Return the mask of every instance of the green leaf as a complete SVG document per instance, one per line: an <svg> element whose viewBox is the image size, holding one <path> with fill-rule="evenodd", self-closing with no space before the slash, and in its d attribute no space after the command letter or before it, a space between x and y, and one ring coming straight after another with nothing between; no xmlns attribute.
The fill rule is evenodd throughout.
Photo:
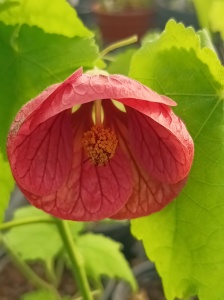
<svg viewBox="0 0 224 300"><path fill-rule="evenodd" d="M21 299L22 300L55 300L55 293L49 290L36 290L38 291L34 291L24 294ZM67 300L72 299L69 297L62 297L61 300Z"/></svg>
<svg viewBox="0 0 224 300"><path fill-rule="evenodd" d="M224 4L223 0L193 0L197 13L200 23L201 27L207 28L213 32L220 32L223 40L224 38L224 20L223 18Z"/></svg>
<svg viewBox="0 0 224 300"><path fill-rule="evenodd" d="M130 66L131 59L133 55L136 51L136 49L129 49L124 52L120 53L112 58L114 58L114 59L109 65L107 69L107 71L111 74L117 74L128 75Z"/></svg>
<svg viewBox="0 0 224 300"><path fill-rule="evenodd" d="M3 158L1 151L0 152L0 224L3 220L4 216L6 208L7 208L10 197L10 195L12 191L14 186L14 182L8 162L6 162Z"/></svg>
<svg viewBox="0 0 224 300"><path fill-rule="evenodd" d="M18 1L14 1L6 0L7 1L0 2L0 13L4 12L3 11L15 6L18 6L19 4L19 2Z"/></svg>
<svg viewBox="0 0 224 300"><path fill-rule="evenodd" d="M224 38L224 21L223 16L224 6L224 2L222 1L217 0L212 2L211 8L209 12L209 15L210 27L213 32L220 32L223 40Z"/></svg>
<svg viewBox="0 0 224 300"><path fill-rule="evenodd" d="M68 221L69 226L73 237L75 240L83 230L84 231L86 224L87 223L82 222Z"/></svg>
<svg viewBox="0 0 224 300"><path fill-rule="evenodd" d="M161 33L161 31L157 30L153 30L155 31L150 31L145 34L141 40L141 44L144 45L146 43L151 42L159 38Z"/></svg>
<svg viewBox="0 0 224 300"><path fill-rule="evenodd" d="M91 278L96 282L100 282L100 278L104 275L113 278L119 278L124 280L128 282L131 286L134 291L136 288L136 283L131 270L124 256L120 251L120 244L110 239L100 235L88 234L79 237L76 242L79 249L83 256L87 275Z"/></svg>
<svg viewBox="0 0 224 300"><path fill-rule="evenodd" d="M63 246L62 241L57 229L56 225L53 223L31 223L33 224L23 225L16 227L11 228L5 235L7 242L11 248L16 250L18 254L20 254L23 259L28 261L35 260L40 260L47 261L53 259L59 252ZM16 211L14 219L17 220L25 218L29 216L30 217L46 215L44 212L33 207L26 207L20 209Z"/></svg>
<svg viewBox="0 0 224 300"><path fill-rule="evenodd" d="M211 7L216 0L193 0L194 5L196 9L197 15L202 29L203 28L209 28L209 14Z"/></svg>
<svg viewBox="0 0 224 300"><path fill-rule="evenodd" d="M208 30L207 29L203 29L198 31L197 32L198 37L199 35L200 40L200 44L202 48L205 47L209 48L217 54L217 51L213 43L212 38Z"/></svg>
<svg viewBox="0 0 224 300"><path fill-rule="evenodd" d="M187 29L171 20L158 41L144 45L140 51L133 57L130 75L135 78L145 83L158 92L173 98L178 104L176 111L185 122L194 139L195 147L195 156L193 165L187 185L178 198L161 211L150 216L132 221L132 231L137 238L142 239L148 256L154 261L162 278L167 299L170 300L176 297L187 297L198 293L200 300L219 300L223 298L224 292L223 280L224 274L224 201L223 197L224 191L224 121L223 104L224 96L223 87L224 71L214 52L207 48L201 49L199 39L192 29Z"/></svg>
<svg viewBox="0 0 224 300"><path fill-rule="evenodd" d="M11 6L1 12L0 17L0 21L4 22L7 25L21 25L26 24L32 26L36 26L44 30L45 32L50 33L63 35L70 38L75 36L84 37L89 37L94 36L82 23L79 19L75 10L71 7L67 1L63 0L56 0L52 1L40 0L36 1L30 0L17 0L18 5Z"/></svg>
<svg viewBox="0 0 224 300"><path fill-rule="evenodd" d="M44 223L34 223L26 224L11 228L5 235L8 244L19 253L24 260L42 260L48 262L54 258L59 252L63 247L62 241L57 226L53 223ZM26 206L16 210L13 220L21 220L32 217L45 217L49 215L44 212L32 206ZM68 222L73 236L76 239L81 231L83 231L84 227L84 222Z"/></svg>
<svg viewBox="0 0 224 300"><path fill-rule="evenodd" d="M42 217L47 216L51 217L48 214L41 210L36 208L33 206L28 205L20 208L15 211L14 215L13 220L18 220L33 217Z"/></svg>
<svg viewBox="0 0 224 300"><path fill-rule="evenodd" d="M63 80L77 69L82 66L86 69L90 69L94 67L94 62L98 56L98 50L93 39L76 37L70 38L54 34L47 34L42 30L35 27L30 27L24 24L21 28L10 26L6 26L0 23L0 79L1 77L0 86L1 95L0 108L1 129L0 134L0 145L5 145L7 133L10 125L15 115L23 104L35 96L47 87L52 84Z"/></svg>
<svg viewBox="0 0 224 300"><path fill-rule="evenodd" d="M173 19L167 23L165 31L161 34L160 38L151 42L144 44L138 52L133 56L130 68L129 76L137 79L160 93L170 93L170 87L175 88L180 83L184 82L184 86L179 86L182 94L188 87L188 81L195 89L198 78L202 87L203 85L203 80L206 80L206 76L203 72L209 68L208 72L211 73L211 79L218 82L218 86L214 90L220 89L224 81L224 71L220 64L216 54L210 49L206 48L201 49L200 44L200 38L191 27L185 28L181 23L177 24ZM189 60L193 57L199 58L200 66L202 70L195 67L193 62L188 64L183 61L185 58L187 52L191 52L188 56ZM184 70L184 75L184 77L175 78L174 84L171 76L174 68L175 74L177 77L181 71ZM163 64L165 59L169 59L169 68ZM174 57L177 51L182 52L183 56ZM213 87L209 87L205 86L209 91L213 91ZM178 59L178 64L174 64L175 59ZM167 53L167 57L163 58ZM172 69L170 72L170 65ZM172 82L174 87L171 86ZM183 66L182 61L184 64L184 69ZM193 72L190 70L196 70ZM205 89L204 92L208 92Z"/></svg>

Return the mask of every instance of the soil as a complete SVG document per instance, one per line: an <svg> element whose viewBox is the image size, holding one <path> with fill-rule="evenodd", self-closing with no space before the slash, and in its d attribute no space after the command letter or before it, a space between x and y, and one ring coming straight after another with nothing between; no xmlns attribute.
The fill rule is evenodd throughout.
<svg viewBox="0 0 224 300"><path fill-rule="evenodd" d="M22 295L35 289L26 279L14 265L10 262L6 262L0 274L0 300L19 300ZM144 282L140 288L139 292L134 296L130 297L130 300L165 300L164 296L161 282L159 278L155 278L149 282ZM74 295L75 292L74 281L70 272L71 271L66 270L63 275L61 284L59 290L62 295ZM44 279L45 275L41 264L32 264L32 267L39 276Z"/></svg>
<svg viewBox="0 0 224 300"><path fill-rule="evenodd" d="M138 292L137 295L131 297L130 300L166 300L165 296L164 295L162 284L160 279L158 278L154 278L156 279L150 280L150 282L145 282L140 288L139 294Z"/></svg>
<svg viewBox="0 0 224 300"><path fill-rule="evenodd" d="M14 265L10 262L7 262L3 268L0 273L0 300L19 300L21 296L25 293L31 292L35 289L32 284L27 281L26 279ZM66 270L63 275L61 283L59 287L59 292L63 295L74 295L76 291L73 278L70 271ZM31 265L32 269L42 278L46 280L42 265L40 263L36 263Z"/></svg>
<svg viewBox="0 0 224 300"><path fill-rule="evenodd" d="M25 293L33 290L32 286L20 273L11 263L7 263L3 268L2 272L0 274L0 300L18 300L21 295Z"/></svg>

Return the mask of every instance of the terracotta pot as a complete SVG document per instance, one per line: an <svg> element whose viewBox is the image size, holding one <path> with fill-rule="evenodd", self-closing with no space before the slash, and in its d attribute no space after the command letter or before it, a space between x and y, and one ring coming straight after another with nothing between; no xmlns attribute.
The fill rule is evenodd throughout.
<svg viewBox="0 0 224 300"><path fill-rule="evenodd" d="M155 9L136 10L132 10L121 12L111 13L102 11L98 5L93 6L93 11L96 16L96 20L101 31L103 40L106 43L110 43L122 39L129 37L132 35L137 34L140 39L148 30L154 26Z"/></svg>

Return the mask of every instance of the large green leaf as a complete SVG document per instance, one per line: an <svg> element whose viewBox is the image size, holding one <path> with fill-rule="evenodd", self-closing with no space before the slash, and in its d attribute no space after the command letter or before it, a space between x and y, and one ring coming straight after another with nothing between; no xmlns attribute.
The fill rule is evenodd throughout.
<svg viewBox="0 0 224 300"><path fill-rule="evenodd" d="M205 28L210 29L214 32L220 32L223 39L224 39L224 20L223 16L224 6L224 1L222 0L193 0L201 26Z"/></svg>
<svg viewBox="0 0 224 300"><path fill-rule="evenodd" d="M36 27L31 27L24 25L19 28L11 26L7 26L0 22L0 79L0 92L1 90L0 111L1 126L0 137L0 144L4 151L7 132L14 116L21 106L48 86L52 84L63 80L77 69L82 66L86 69L92 68L98 56L98 50L93 39L76 37L70 38L54 34L48 34Z"/></svg>
<svg viewBox="0 0 224 300"><path fill-rule="evenodd" d="M32 0L17 0L15 5L9 4L13 1L8 1L4 4L8 8L1 12L0 17L0 21L2 21L8 25L18 25L27 24L31 26L37 26L45 31L45 32L50 33L63 35L69 37L79 36L80 37L89 37L93 35L82 23L77 16L76 11L71 7L67 1L63 0L56 0L52 1L40 0L36 1Z"/></svg>
<svg viewBox="0 0 224 300"><path fill-rule="evenodd" d="M223 16L224 6L224 1L222 0L215 1L213 0L210 12L209 13L209 17L210 27L213 32L220 32L223 39L224 39L224 20Z"/></svg>
<svg viewBox="0 0 224 300"><path fill-rule="evenodd" d="M170 21L160 39L152 43L145 44L133 58L130 75L148 85L160 93L165 94L177 101L178 105L175 111L182 117L194 139L195 147L195 156L193 165L187 185L177 199L160 212L144 218L132 220L132 231L137 238L142 239L148 255L155 262L159 272L163 279L164 287L167 299L171 300L175 297L185 297L195 294L199 295L200 300L220 300L224 298L224 288L223 284L224 272L224 167L224 121L223 104L224 96L223 87L224 71L214 52L206 48L200 49L200 41L192 29L186 29L180 24Z"/></svg>
<svg viewBox="0 0 224 300"><path fill-rule="evenodd" d="M28 205L20 208L15 211L14 218L12 219L17 220L26 219L32 217L42 217L46 219L47 217L52 218L52 217L43 211L32 206ZM69 225L73 238L77 238L81 232L83 232L87 223L82 222L68 221L67 221Z"/></svg>
<svg viewBox="0 0 224 300"><path fill-rule="evenodd" d="M18 6L19 4L19 2L17 1L5 0L1 0L0 3L0 13L1 13L5 10L9 10L7 9L11 8L15 6Z"/></svg>
<svg viewBox="0 0 224 300"><path fill-rule="evenodd" d="M62 239L58 231L58 228L54 222L40 222L38 223L33 223L20 225L16 227L12 227L9 231L5 233L5 237L7 241L11 248L16 250L21 256L24 260L38 260L49 261L53 259L59 252L63 247ZM43 218L47 221L47 216L49 216L49 221L53 221L52 217L41 210L36 208L32 206L26 206L16 210L14 216L13 220L18 221L22 221L32 217ZM73 222L69 221L69 225L73 236L75 239L78 238L79 233L84 229L84 223L80 222Z"/></svg>
<svg viewBox="0 0 224 300"><path fill-rule="evenodd" d="M209 28L210 24L209 23L209 14L211 7L215 0L193 0L193 2L195 6L197 14L201 27Z"/></svg>
<svg viewBox="0 0 224 300"><path fill-rule="evenodd" d="M110 239L100 235L90 234L86 234L79 237L76 242L79 249L83 256L86 270L88 276L94 280L95 282L99 282L101 277L104 275L113 278L119 278L128 282L131 286L134 291L136 288L136 283L131 270L128 264L123 255L120 251L120 244Z"/></svg>
<svg viewBox="0 0 224 300"><path fill-rule="evenodd" d="M15 211L13 218L13 220L19 220L32 217L45 217L49 216L50 219L52 217L43 211L34 207L34 206L27 205L19 208Z"/></svg>
<svg viewBox="0 0 224 300"><path fill-rule="evenodd" d="M10 194L12 190L14 185L14 181L11 174L10 168L8 162L4 161L1 151L0 152L0 224L3 220L6 207L7 208L10 197Z"/></svg>
<svg viewBox="0 0 224 300"><path fill-rule="evenodd" d="M11 228L5 235L7 242L10 246L13 249L25 260L31 261L32 260L38 260L49 261L53 259L59 252L63 246L61 238L58 232L57 227L54 223L33 223L31 224L23 225ZM33 207L25 207L17 210L14 218L16 220L21 220L27 217L40 217L48 215Z"/></svg>

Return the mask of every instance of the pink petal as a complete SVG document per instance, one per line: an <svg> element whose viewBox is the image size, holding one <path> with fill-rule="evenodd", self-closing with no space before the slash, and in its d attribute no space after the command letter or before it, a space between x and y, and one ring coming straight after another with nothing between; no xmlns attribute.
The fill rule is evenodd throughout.
<svg viewBox="0 0 224 300"><path fill-rule="evenodd" d="M16 116L12 125L10 129L9 138L14 137L17 133L19 129L21 134L22 133L26 134L28 130L29 131L34 129L34 127L31 128L31 124L34 120L32 119L43 118L44 115L44 120L46 120L60 112L61 112L67 109L60 106L60 110L53 106L52 107L50 99L57 99L60 105L61 104L60 97L64 92L69 85L71 85L70 82L76 81L76 78L82 75L82 69L79 69L75 72L68 78L64 82L51 85L47 88L40 94L36 97L25 104L20 110ZM36 126L43 122L39 120L36 125ZM47 111L50 111L50 114L47 114ZM56 110L54 113L54 108ZM10 152L10 149L7 150Z"/></svg>
<svg viewBox="0 0 224 300"><path fill-rule="evenodd" d="M33 193L44 195L55 191L61 186L71 167L70 163L72 156L72 141L71 112L63 109L64 113L47 115L47 108L54 112L54 107L49 107L50 103L44 100L51 98L58 98L64 90L64 86L68 85L70 80L75 80L76 76L81 76L81 69L72 74L65 83L52 85L45 90L38 96L23 106L16 116L9 132L7 143L7 152L13 174L15 179L19 185ZM45 122L38 122L35 127L31 125L33 121L41 115L45 117Z"/></svg>
<svg viewBox="0 0 224 300"><path fill-rule="evenodd" d="M133 152L128 139L128 119L127 114L120 111L107 101L103 104L105 112L105 121L109 126L114 126L116 134L118 135L120 145L122 146L124 152L129 158L131 165L133 175L134 179L133 186L133 192L130 197L127 203L123 206L119 212L112 216L112 218L117 219L128 219L135 218L148 215L155 212L160 210L176 197L179 193L183 187L186 182L186 178L182 180L175 184L164 183L155 178L151 175L142 167L140 165Z"/></svg>
<svg viewBox="0 0 224 300"><path fill-rule="evenodd" d="M192 163L194 150L192 138L187 131L184 124L172 111L169 107L161 104L152 103L147 112L147 115L142 114L134 109L127 107L129 138L131 148L136 158L142 167L151 175L160 181L172 184L177 182L186 177L190 170Z"/></svg>
<svg viewBox="0 0 224 300"><path fill-rule="evenodd" d="M20 129L18 132L15 139L11 134L8 139L8 149L11 149L8 153L13 174L19 185L33 193L40 195L46 195L57 190L62 184L69 172L71 166L72 154L72 140L71 111L66 111L49 119L43 123L38 125L32 132L27 127L26 132L20 133Z"/></svg>
<svg viewBox="0 0 224 300"><path fill-rule="evenodd" d="M119 75L103 76L105 75L90 75L82 74L82 70L79 69L63 82L58 87L51 95L42 93L35 99L42 103L37 109L35 117L30 120L30 126L34 127L43 122L52 116L72 107L77 104L83 104L99 99L132 99L134 105L138 106L140 102L146 105L153 103L162 103L171 106L177 105L175 102L167 97L160 95L138 82L125 76Z"/></svg>
<svg viewBox="0 0 224 300"><path fill-rule="evenodd" d="M22 190L32 204L57 217L65 219L85 221L97 221L110 216L115 213L127 202L132 190L132 174L128 160L119 147L118 148L114 157L108 165L100 167L95 166L91 161L83 162L86 158L81 146L81 141L84 130L89 130L92 124L91 119L91 105L83 105L73 116L73 132L74 136L73 145L73 160L71 169L66 180L60 189L56 192L48 196L40 197L31 194L27 191Z"/></svg>

